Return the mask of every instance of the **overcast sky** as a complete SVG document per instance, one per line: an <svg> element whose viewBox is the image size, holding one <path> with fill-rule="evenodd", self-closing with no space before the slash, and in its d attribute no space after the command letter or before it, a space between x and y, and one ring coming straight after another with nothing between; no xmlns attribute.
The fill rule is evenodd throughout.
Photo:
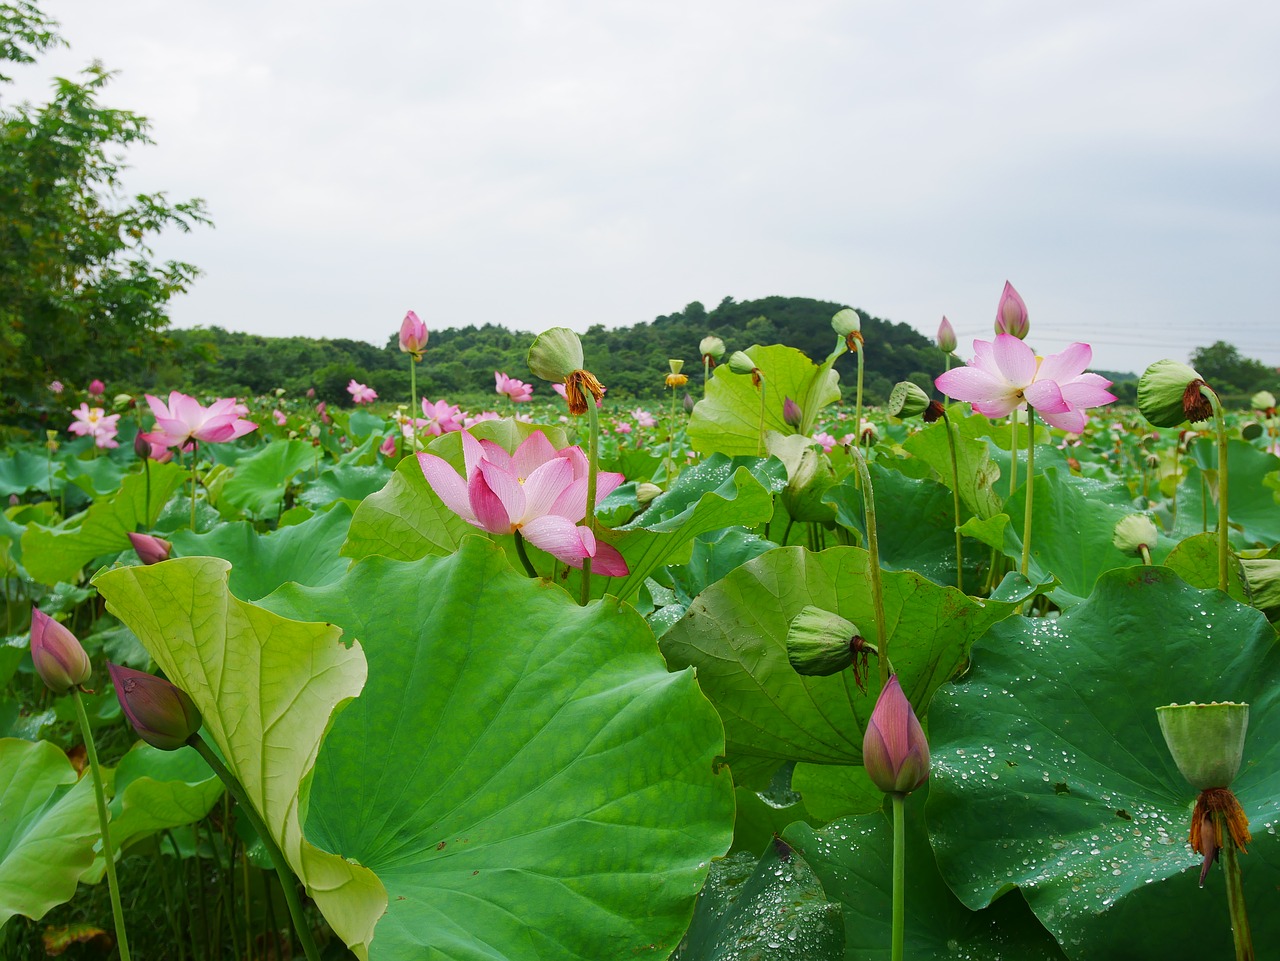
<svg viewBox="0 0 1280 961"><path fill-rule="evenodd" d="M518 329L630 325L700 300L707 306L777 294L832 299L933 334L944 313L956 324L965 358L973 337L989 337L1002 283L1009 278L1028 303L1034 347L1047 354L1076 339L1093 343L1096 367L1131 371L1222 338L1270 364L1280 364L1280 5L1271 0L1046 3L865 0L560 0L363 0L108 0L43 0L72 47L18 73L18 96L43 100L51 73L72 75L95 57L120 74L102 99L150 117L157 145L132 152L130 187L205 198L217 227L159 243L159 253L195 262L205 273L171 311L176 326L215 325L270 335L348 336L383 343L411 307L433 328L496 322Z"/></svg>

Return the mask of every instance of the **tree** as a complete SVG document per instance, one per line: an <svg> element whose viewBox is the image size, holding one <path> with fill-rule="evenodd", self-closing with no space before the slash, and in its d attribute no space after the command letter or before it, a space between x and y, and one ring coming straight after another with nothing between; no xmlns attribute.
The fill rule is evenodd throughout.
<svg viewBox="0 0 1280 961"><path fill-rule="evenodd" d="M1191 354L1190 361L1193 368L1201 374L1209 385L1222 394L1248 395L1260 389L1272 387L1276 380L1276 371L1259 361L1243 357L1235 346L1222 341L1218 341L1207 347L1198 348Z"/></svg>
<svg viewBox="0 0 1280 961"><path fill-rule="evenodd" d="M187 290L199 271L192 264L171 260L156 264L148 240L169 226L188 232L195 224L209 224L201 199L172 204L162 192L125 197L121 180L123 148L151 142L145 117L101 105L97 98L113 75L95 62L84 71L80 82L57 78L52 99L44 105L0 106L0 384L0 420L26 419L49 396L45 387L53 378L81 388L93 377L109 378L117 366L136 367L154 357L168 322L167 305L172 297ZM40 53L65 43L56 32L57 24L30 2L0 3L0 65L34 63ZM0 85L12 80L0 73Z"/></svg>

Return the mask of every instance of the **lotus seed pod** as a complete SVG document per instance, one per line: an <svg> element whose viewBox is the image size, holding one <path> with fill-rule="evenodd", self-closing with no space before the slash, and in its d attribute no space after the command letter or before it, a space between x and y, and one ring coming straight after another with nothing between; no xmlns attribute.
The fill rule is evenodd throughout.
<svg viewBox="0 0 1280 961"><path fill-rule="evenodd" d="M831 322L832 327L836 333L843 337L853 334L860 333L861 325L860 315L854 310L850 308L844 308L834 315Z"/></svg>
<svg viewBox="0 0 1280 961"><path fill-rule="evenodd" d="M669 359L669 366L671 374L681 374L684 362L682 359Z"/></svg>
<svg viewBox="0 0 1280 961"><path fill-rule="evenodd" d="M797 673L807 676L828 676L852 666L854 662L853 640L861 635L856 625L840 616L813 606L806 606L792 619L787 636L787 649L789 662Z"/></svg>
<svg viewBox="0 0 1280 961"><path fill-rule="evenodd" d="M1204 380L1194 369L1173 360L1163 359L1151 364L1140 378L1137 390L1137 401L1139 409L1148 422L1157 427L1176 427L1188 420L1191 415L1184 406L1184 399L1190 387L1204 384ZM1198 414L1203 412L1202 408L1197 408L1192 412ZM1204 420L1206 415L1193 418L1197 420Z"/></svg>
<svg viewBox="0 0 1280 961"><path fill-rule="evenodd" d="M904 419L923 414L930 404L930 399L925 391L913 382L903 381L895 385L891 392L887 408L890 415Z"/></svg>
<svg viewBox="0 0 1280 961"><path fill-rule="evenodd" d="M1255 421L1246 423L1241 426L1241 435L1244 440L1249 441L1255 440L1262 435L1263 429L1262 425Z"/></svg>
<svg viewBox="0 0 1280 961"><path fill-rule="evenodd" d="M663 493L661 488L656 485L649 482L641 482L636 489L636 498L641 505L647 505L658 496Z"/></svg>
<svg viewBox="0 0 1280 961"><path fill-rule="evenodd" d="M1250 400L1251 407L1255 410L1271 413L1273 413L1277 404L1276 397L1269 391L1263 390L1254 394Z"/></svg>
<svg viewBox="0 0 1280 961"><path fill-rule="evenodd" d="M735 351L729 357L727 363L730 370L736 374L750 374L757 368L751 358L744 351Z"/></svg>
<svg viewBox="0 0 1280 961"><path fill-rule="evenodd" d="M1200 704L1192 703L1182 705L1166 705L1156 709L1158 721L1167 745L1179 770L1190 784L1198 790L1229 787L1241 765L1248 723L1249 705L1241 703L1219 702Z"/></svg>
<svg viewBox="0 0 1280 961"><path fill-rule="evenodd" d="M723 356L726 349L724 341L720 338L714 335L710 335L701 339L699 346L699 352L702 357L708 357L713 361L719 361Z"/></svg>
<svg viewBox="0 0 1280 961"><path fill-rule="evenodd" d="M554 383L562 383L571 373L584 368L584 356L579 336L572 330L560 327L546 330L536 338L528 353L528 366L534 375Z"/></svg>
<svg viewBox="0 0 1280 961"><path fill-rule="evenodd" d="M1158 535L1158 530L1150 518L1143 514L1130 514L1120 520L1113 529L1113 544L1120 551L1127 554L1137 553L1143 545L1149 549L1155 545Z"/></svg>

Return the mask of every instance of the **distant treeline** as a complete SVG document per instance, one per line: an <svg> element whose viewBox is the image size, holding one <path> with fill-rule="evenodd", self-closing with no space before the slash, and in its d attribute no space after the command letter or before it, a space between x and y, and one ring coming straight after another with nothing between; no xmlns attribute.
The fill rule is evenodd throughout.
<svg viewBox="0 0 1280 961"><path fill-rule="evenodd" d="M139 386L223 395L265 394L280 387L293 394L314 387L318 398L337 404L350 401L345 388L352 378L375 388L383 400L407 398L410 390L407 357L398 350L398 320L389 321L387 343L380 347L354 339L273 338L209 328L166 331L169 347L137 369L114 374ZM807 298L774 296L740 303L728 296L712 311L695 301L682 310L627 327L592 326L582 337L587 365L617 399L651 400L662 396L669 359L683 359L693 386L701 379L700 340L709 334L721 337L731 352L761 343L793 346L820 363L836 345L830 318L845 305ZM529 381L526 354L536 332L515 331L496 325L435 329L427 316L430 340L417 374L420 395L456 402L492 396L494 370ZM872 404L885 400L896 381L912 380L928 388L944 366L944 356L934 343L906 324L891 322L860 312L866 344L864 391ZM853 396L855 360L849 355L837 362L846 394ZM551 397L549 386L535 383L535 393Z"/></svg>

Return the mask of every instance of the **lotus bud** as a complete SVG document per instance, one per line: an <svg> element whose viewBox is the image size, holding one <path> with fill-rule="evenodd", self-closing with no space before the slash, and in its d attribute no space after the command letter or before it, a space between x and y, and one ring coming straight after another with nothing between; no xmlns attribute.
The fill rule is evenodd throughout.
<svg viewBox="0 0 1280 961"><path fill-rule="evenodd" d="M857 311L850 308L843 308L834 315L831 322L833 330L840 336L844 338L847 348L852 352L856 352L864 341L861 332L861 319Z"/></svg>
<svg viewBox="0 0 1280 961"><path fill-rule="evenodd" d="M1191 785L1199 790L1230 787L1241 765L1248 724L1249 706L1243 703L1217 702L1202 704L1191 703L1183 705L1168 705L1155 709L1162 733L1179 770Z"/></svg>
<svg viewBox="0 0 1280 961"><path fill-rule="evenodd" d="M133 446L136 456L144 461L152 458L152 445L143 432L139 431L134 437Z"/></svg>
<svg viewBox="0 0 1280 961"><path fill-rule="evenodd" d="M638 502L642 505L647 505L664 492L659 486L649 482L638 483L635 493Z"/></svg>
<svg viewBox="0 0 1280 961"><path fill-rule="evenodd" d="M112 401L113 409L120 410L132 409L135 405L135 399L132 395L125 393L121 393L114 396Z"/></svg>
<svg viewBox="0 0 1280 961"><path fill-rule="evenodd" d="M782 412L783 419L786 424L793 428L798 428L802 421L802 413L798 404L788 395L784 400Z"/></svg>
<svg viewBox="0 0 1280 961"><path fill-rule="evenodd" d="M736 351L729 355L727 363L730 370L736 374L751 374L755 372L756 366L750 357L744 351Z"/></svg>
<svg viewBox="0 0 1280 961"><path fill-rule="evenodd" d="M563 383L570 374L584 367L583 349L578 334L567 328L550 328L537 336L528 353L528 366L534 375L553 383Z"/></svg>
<svg viewBox="0 0 1280 961"><path fill-rule="evenodd" d="M129 532L127 535L136 553L144 565L149 565L168 560L171 555L172 547L171 543L166 540L148 534Z"/></svg>
<svg viewBox="0 0 1280 961"><path fill-rule="evenodd" d="M101 396L105 394L105 384L99 379L95 379L90 382L88 389L89 394L96 396Z"/></svg>
<svg viewBox="0 0 1280 961"><path fill-rule="evenodd" d="M683 407L686 413L692 413L696 404L695 400L690 394L686 393L683 402Z"/></svg>
<svg viewBox="0 0 1280 961"><path fill-rule="evenodd" d="M48 687L56 694L64 693L71 688L85 683L91 675L91 663L81 644L70 630L37 608L33 607L30 637L30 647L33 664L37 673Z"/></svg>
<svg viewBox="0 0 1280 961"><path fill-rule="evenodd" d="M814 447L806 440L806 446L795 463L794 469L788 464L789 479L781 494L783 504L791 518L802 523L832 523L836 517L835 508L823 500L826 494L836 483L835 475L827 455Z"/></svg>
<svg viewBox="0 0 1280 961"><path fill-rule="evenodd" d="M1113 533L1113 545L1124 554L1137 554L1145 547L1149 549L1155 545L1158 535L1157 529L1149 516L1134 513L1122 518L1115 526Z"/></svg>
<svg viewBox="0 0 1280 961"><path fill-rule="evenodd" d="M309 399L314 399L316 395L314 387L309 387L306 392L306 397Z"/></svg>
<svg viewBox="0 0 1280 961"><path fill-rule="evenodd" d="M796 673L807 676L829 676L852 666L855 661L855 643L862 640L860 630L853 623L838 615L814 606L805 606L791 622L786 639L788 660Z"/></svg>
<svg viewBox="0 0 1280 961"><path fill-rule="evenodd" d="M402 322L399 338L399 347L402 352L409 353L415 361L420 361L428 340L428 332L425 324L414 311L408 310Z"/></svg>
<svg viewBox="0 0 1280 961"><path fill-rule="evenodd" d="M869 776L875 785L886 793L904 794L919 788L929 776L930 768L929 747L922 728L895 675L891 676L882 690L866 727L863 742L863 762Z"/></svg>
<svg viewBox="0 0 1280 961"><path fill-rule="evenodd" d="M1164 359L1151 364L1140 378L1137 390L1137 401L1139 409L1148 422L1157 427L1176 427L1189 420L1193 422L1206 420L1212 416L1212 406L1199 390L1207 384L1193 368L1172 360Z"/></svg>
<svg viewBox="0 0 1280 961"><path fill-rule="evenodd" d="M945 315L943 316L937 332L936 340L938 346L944 353L951 354L957 349L958 343L956 335L953 327Z"/></svg>
<svg viewBox="0 0 1280 961"><path fill-rule="evenodd" d="M1025 339L1029 332L1029 321L1028 312L1024 301L1007 280L998 305L994 332L1010 334L1020 339Z"/></svg>
<svg viewBox="0 0 1280 961"><path fill-rule="evenodd" d="M11 493L9 496L8 503L10 507L14 507L18 506L22 501L16 493Z"/></svg>
<svg viewBox="0 0 1280 961"><path fill-rule="evenodd" d="M705 359L709 359L712 365L720 360L724 355L726 348L724 341L720 338L714 335L710 335L705 337L700 341L699 348L700 355Z"/></svg>
<svg viewBox="0 0 1280 961"><path fill-rule="evenodd" d="M149 744L161 750L176 750L184 746L201 727L201 715L188 694L168 681L147 673L108 663L109 672L124 713L140 737Z"/></svg>
<svg viewBox="0 0 1280 961"><path fill-rule="evenodd" d="M925 413L930 404L930 399L927 393L915 383L908 381L903 381L895 385L890 394L887 410L890 415L904 419Z"/></svg>
<svg viewBox="0 0 1280 961"><path fill-rule="evenodd" d="M1263 390L1254 394L1250 400L1251 407L1255 410L1262 412L1270 416L1274 415L1277 404L1276 397L1269 391Z"/></svg>

